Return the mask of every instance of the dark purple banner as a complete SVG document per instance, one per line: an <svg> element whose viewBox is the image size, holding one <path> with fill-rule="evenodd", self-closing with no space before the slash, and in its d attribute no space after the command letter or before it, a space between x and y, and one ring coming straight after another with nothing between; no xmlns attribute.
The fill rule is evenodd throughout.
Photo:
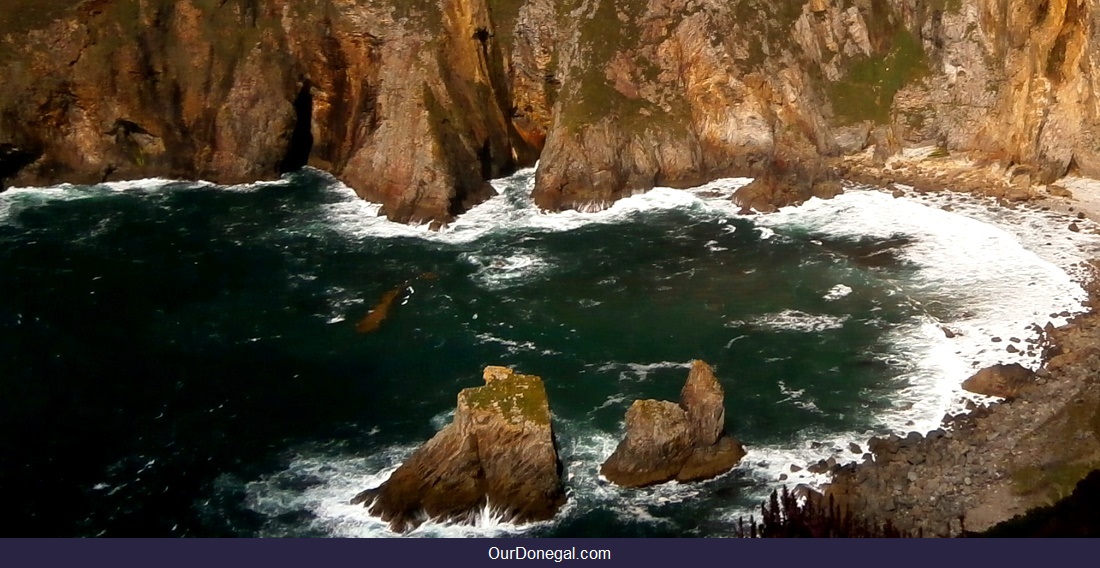
<svg viewBox="0 0 1100 568"><path fill-rule="evenodd" d="M700 566L820 566L916 568L981 565L1043 567L1052 564L1090 563L1100 551L1099 540L936 540L855 540L577 539L479 539L431 540L409 539L369 540L46 540L19 540L0 540L0 565L16 567L112 566L118 568L240 568L253 566L299 568L330 565L406 567L483 565L487 566L574 565L685 568Z"/></svg>

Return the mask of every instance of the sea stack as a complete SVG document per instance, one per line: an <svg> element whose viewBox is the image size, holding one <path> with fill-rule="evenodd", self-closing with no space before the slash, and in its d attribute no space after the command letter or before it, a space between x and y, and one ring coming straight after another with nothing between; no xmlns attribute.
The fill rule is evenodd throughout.
<svg viewBox="0 0 1100 568"><path fill-rule="evenodd" d="M625 435L615 451L601 467L601 474L610 481L623 487L641 487L675 480L683 482L698 481L715 477L732 469L746 453L743 445L724 431L724 392L711 367L699 359L693 363L678 404L668 401L638 400L627 410Z"/></svg>
<svg viewBox="0 0 1100 568"><path fill-rule="evenodd" d="M542 380L538 376L516 374L511 369L491 366L484 370L485 385L460 391L454 420L419 449L379 487L363 491L352 500L353 504L364 504L370 513L384 519L396 533L416 529L426 518L451 522L473 522L486 505L512 522L521 523L551 519L566 499L561 482L561 465L557 454L547 396Z"/></svg>

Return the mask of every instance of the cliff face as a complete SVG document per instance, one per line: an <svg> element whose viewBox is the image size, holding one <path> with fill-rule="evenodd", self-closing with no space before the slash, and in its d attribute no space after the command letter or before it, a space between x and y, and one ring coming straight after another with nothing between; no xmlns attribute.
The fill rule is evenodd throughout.
<svg viewBox="0 0 1100 568"><path fill-rule="evenodd" d="M152 176L202 178L227 184L271 177L306 164L330 170L363 197L383 203L386 214L397 221L444 221L493 193L486 180L533 162L537 154L511 127L505 65L488 4L480 0L356 2L348 0L131 0L70 2L16 0L0 22L0 70L7 83L0 97L0 176L15 184L85 182Z"/></svg>
<svg viewBox="0 0 1100 568"><path fill-rule="evenodd" d="M578 22L566 30L557 73L563 83L536 188L537 203L550 209L595 207L657 184L680 186L723 175L790 176L809 184L829 178L821 160L875 148L869 158L880 163L903 146L938 145L948 150L978 153L1027 176L1027 183L1048 183L1069 173L1100 176L1097 151L1100 132L1098 66L1100 54L1100 13L1095 0L1028 1L1024 0L900 0L800 0L723 2L699 0L612 1L577 0L566 5L564 21ZM777 195L781 202L802 199L826 190Z"/></svg>
<svg viewBox="0 0 1100 568"><path fill-rule="evenodd" d="M1023 185L1048 183L1068 173L1100 177L1100 0L479 0L89 0L78 2L11 0L0 17L0 70L7 81L0 97L0 178L12 184L83 182L157 175L234 182L269 177L305 164L329 170L367 199L380 202L392 220L444 222L492 194L486 180L541 159L534 199L544 209L599 208L623 196L659 185L684 186L727 175L752 175L771 180L742 198L747 207L835 192L826 186L836 156L863 155L872 167L906 146L933 146L986 158Z"/></svg>

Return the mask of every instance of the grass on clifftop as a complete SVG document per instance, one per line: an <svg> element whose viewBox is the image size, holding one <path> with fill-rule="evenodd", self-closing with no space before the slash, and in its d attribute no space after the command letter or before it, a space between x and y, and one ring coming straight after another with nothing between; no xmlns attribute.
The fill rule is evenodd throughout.
<svg viewBox="0 0 1100 568"><path fill-rule="evenodd" d="M501 413L508 418L520 416L526 421L541 425L550 424L550 417L547 394L540 378L536 376L516 374L507 379L496 380L480 387L465 389L459 395L460 404L464 401L470 408L488 410L495 407L500 409Z"/></svg>

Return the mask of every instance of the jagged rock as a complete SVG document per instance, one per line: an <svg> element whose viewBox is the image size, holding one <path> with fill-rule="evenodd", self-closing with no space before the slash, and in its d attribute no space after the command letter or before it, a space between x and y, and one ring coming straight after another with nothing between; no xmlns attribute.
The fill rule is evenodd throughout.
<svg viewBox="0 0 1100 568"><path fill-rule="evenodd" d="M725 415L724 402L724 392L713 372L712 368L704 362L697 360L693 364L680 396L680 406L686 410L689 426L689 434L696 445L710 446L716 444L723 432Z"/></svg>
<svg viewBox="0 0 1100 568"><path fill-rule="evenodd" d="M1033 383L1035 374L1029 369L1017 363L994 365L981 370L963 382L962 388L973 393L1006 398L1014 398L1025 388Z"/></svg>
<svg viewBox="0 0 1100 568"><path fill-rule="evenodd" d="M485 386L460 391L454 420L419 449L380 486L360 493L351 502L365 505L371 513L388 522L394 531L403 532L416 528L427 514L429 518L454 522L469 522L486 503L514 522L527 522L550 519L565 501L545 388L540 378L532 375L519 375L504 367L487 367L484 373Z"/></svg>
<svg viewBox="0 0 1100 568"><path fill-rule="evenodd" d="M694 361L678 405L668 401L640 400L633 403L626 413L625 436L614 452L601 466L601 474L611 482L627 487L643 487L676 479L683 482L709 479L732 469L746 453L740 442L724 433L724 393L710 367L702 361Z"/></svg>

